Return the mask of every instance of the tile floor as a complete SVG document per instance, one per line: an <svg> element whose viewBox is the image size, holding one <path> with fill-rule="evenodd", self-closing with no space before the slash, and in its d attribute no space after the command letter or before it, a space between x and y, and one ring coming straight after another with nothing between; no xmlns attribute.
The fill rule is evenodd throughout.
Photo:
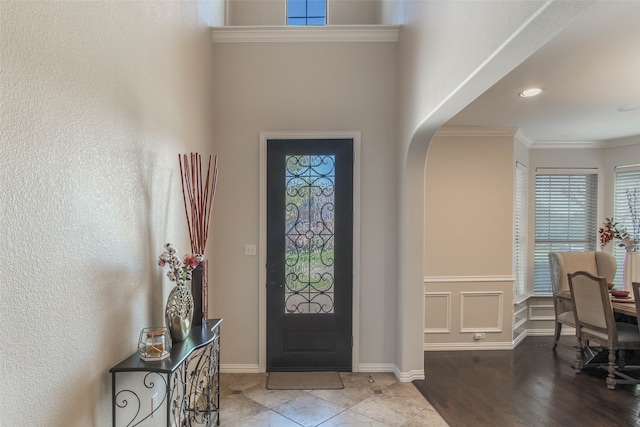
<svg viewBox="0 0 640 427"><path fill-rule="evenodd" d="M447 427L448 425L411 383L400 383L392 373L340 373L345 389L335 390L312 390L296 391L266 390L267 373L260 374L221 374L221 426L263 427L362 426Z"/></svg>

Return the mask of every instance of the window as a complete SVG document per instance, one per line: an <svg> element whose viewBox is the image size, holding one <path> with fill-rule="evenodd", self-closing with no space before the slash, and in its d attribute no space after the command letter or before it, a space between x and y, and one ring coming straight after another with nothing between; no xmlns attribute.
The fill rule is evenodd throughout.
<svg viewBox="0 0 640 427"><path fill-rule="evenodd" d="M547 294L552 292L550 280L548 253L555 251L592 251L596 249L597 233L596 217L597 213L597 174L574 172L563 174L562 172L548 173L538 171L536 177L535 212L534 294Z"/></svg>
<svg viewBox="0 0 640 427"><path fill-rule="evenodd" d="M640 200L640 165L633 167L622 167L616 168L614 190L614 220L627 230L631 234L633 229L633 225L627 195L629 193L633 196L635 191L636 203L636 212L638 209L636 200ZM614 247L613 254L616 260L618 267L614 281L615 284L623 284L623 268L625 255L626 251L625 248L619 247L614 243Z"/></svg>
<svg viewBox="0 0 640 427"><path fill-rule="evenodd" d="M326 25L326 0L287 0L287 25L296 26L322 26Z"/></svg>
<svg viewBox="0 0 640 427"><path fill-rule="evenodd" d="M523 164L516 162L515 188L514 203L514 248L515 252L514 261L514 279L515 277L514 289L515 301L521 300L526 294L526 255L527 241L526 237L527 233L527 201L528 197L527 186L528 169Z"/></svg>

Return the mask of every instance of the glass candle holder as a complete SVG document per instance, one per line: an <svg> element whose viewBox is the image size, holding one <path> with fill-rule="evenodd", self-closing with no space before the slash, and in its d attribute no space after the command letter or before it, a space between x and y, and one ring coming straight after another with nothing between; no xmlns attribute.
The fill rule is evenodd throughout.
<svg viewBox="0 0 640 427"><path fill-rule="evenodd" d="M141 359L147 361L161 360L169 357L172 345L172 342L168 328L164 327L148 327L141 331L138 343L138 351Z"/></svg>

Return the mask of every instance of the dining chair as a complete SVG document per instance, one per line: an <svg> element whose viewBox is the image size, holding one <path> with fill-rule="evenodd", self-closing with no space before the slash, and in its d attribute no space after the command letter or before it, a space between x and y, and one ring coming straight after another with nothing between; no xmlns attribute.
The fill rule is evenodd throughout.
<svg viewBox="0 0 640 427"><path fill-rule="evenodd" d="M637 317L639 324L639 329L640 327L640 282L632 282L632 290L634 298Z"/></svg>
<svg viewBox="0 0 640 427"><path fill-rule="evenodd" d="M613 282L617 268L616 260L612 255L606 252L598 251L588 251L584 252L576 251L570 251L566 252L550 252L548 255L555 314L555 337L553 349L555 349L559 341L563 324L575 328L575 316L573 309L567 278L567 274L579 271L584 271L599 277L605 277L608 283Z"/></svg>
<svg viewBox="0 0 640 427"><path fill-rule="evenodd" d="M567 276L574 308L578 345L575 368L577 373L581 372L583 365L583 354L587 343L596 343L608 349L608 362L606 366L608 373L606 380L608 389L614 389L617 384L640 384L640 378L634 378L621 371L624 367L624 350L640 350L640 329L635 325L615 321L607 284L607 278L599 277L583 271L579 271Z"/></svg>

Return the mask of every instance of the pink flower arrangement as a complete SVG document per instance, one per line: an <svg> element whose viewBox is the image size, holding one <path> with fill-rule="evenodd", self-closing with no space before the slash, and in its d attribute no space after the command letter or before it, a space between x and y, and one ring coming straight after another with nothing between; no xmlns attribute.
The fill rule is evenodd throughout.
<svg viewBox="0 0 640 427"><path fill-rule="evenodd" d="M176 250L171 243L165 244L165 249L159 257L158 264L161 268L168 264L170 268L167 273L167 277L179 285L184 285L185 281L192 280L192 272L202 261L204 257L200 254L195 254L189 253L185 254L182 260L176 255Z"/></svg>

